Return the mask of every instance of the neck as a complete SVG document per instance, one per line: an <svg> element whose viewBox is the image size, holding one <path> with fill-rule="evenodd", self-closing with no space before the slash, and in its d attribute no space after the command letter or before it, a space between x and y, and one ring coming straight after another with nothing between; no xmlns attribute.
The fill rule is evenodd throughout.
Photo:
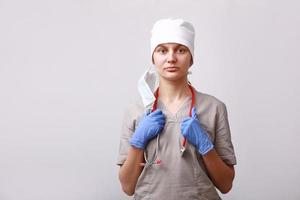
<svg viewBox="0 0 300 200"><path fill-rule="evenodd" d="M161 99L162 100L166 102L173 102L180 101L191 95L190 88L189 90L188 81L186 77L185 79L174 81L160 80L159 87L159 96Z"/></svg>

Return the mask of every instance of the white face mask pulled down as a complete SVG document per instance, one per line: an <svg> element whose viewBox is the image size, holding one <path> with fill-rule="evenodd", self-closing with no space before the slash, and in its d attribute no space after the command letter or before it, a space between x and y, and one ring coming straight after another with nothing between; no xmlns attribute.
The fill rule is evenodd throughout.
<svg viewBox="0 0 300 200"><path fill-rule="evenodd" d="M152 109L152 107L155 101L155 98L154 93L157 87L158 83L157 75L155 71L150 71L150 69L149 69L145 71L145 72L141 77L138 82L138 91L142 99L144 107L147 111Z"/></svg>
<svg viewBox="0 0 300 200"><path fill-rule="evenodd" d="M138 89L138 91L142 99L144 107L147 110L145 111L151 110L156 99L154 95L154 93L158 86L159 81L158 80L158 76L156 71L151 71L153 70L149 69L145 71L145 72L140 78L137 85ZM190 71L188 71L188 75L192 74L192 72Z"/></svg>

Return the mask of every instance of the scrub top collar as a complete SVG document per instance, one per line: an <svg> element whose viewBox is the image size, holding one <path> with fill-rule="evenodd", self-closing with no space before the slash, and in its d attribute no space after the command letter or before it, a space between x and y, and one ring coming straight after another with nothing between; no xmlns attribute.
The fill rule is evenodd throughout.
<svg viewBox="0 0 300 200"><path fill-rule="evenodd" d="M161 109L163 112L166 118L166 122L181 122L185 117L189 117L189 113L190 105L192 101L192 96L189 96L185 98L181 105L180 105L178 110L174 113L173 113L167 109L166 105L158 98L157 103L157 107Z"/></svg>

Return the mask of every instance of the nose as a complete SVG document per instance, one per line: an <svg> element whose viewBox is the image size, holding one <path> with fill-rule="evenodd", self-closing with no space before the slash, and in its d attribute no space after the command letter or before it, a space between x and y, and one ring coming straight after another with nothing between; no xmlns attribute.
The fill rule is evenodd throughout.
<svg viewBox="0 0 300 200"><path fill-rule="evenodd" d="M175 52L171 51L170 51L167 56L167 62L170 63L175 63L176 61L176 57Z"/></svg>

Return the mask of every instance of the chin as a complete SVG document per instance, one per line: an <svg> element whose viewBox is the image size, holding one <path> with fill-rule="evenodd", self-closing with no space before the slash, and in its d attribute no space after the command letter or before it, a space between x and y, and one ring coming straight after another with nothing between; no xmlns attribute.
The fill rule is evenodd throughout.
<svg viewBox="0 0 300 200"><path fill-rule="evenodd" d="M185 76L183 75L176 74L170 75L171 74L163 76L163 79L170 81L176 81L181 79Z"/></svg>

